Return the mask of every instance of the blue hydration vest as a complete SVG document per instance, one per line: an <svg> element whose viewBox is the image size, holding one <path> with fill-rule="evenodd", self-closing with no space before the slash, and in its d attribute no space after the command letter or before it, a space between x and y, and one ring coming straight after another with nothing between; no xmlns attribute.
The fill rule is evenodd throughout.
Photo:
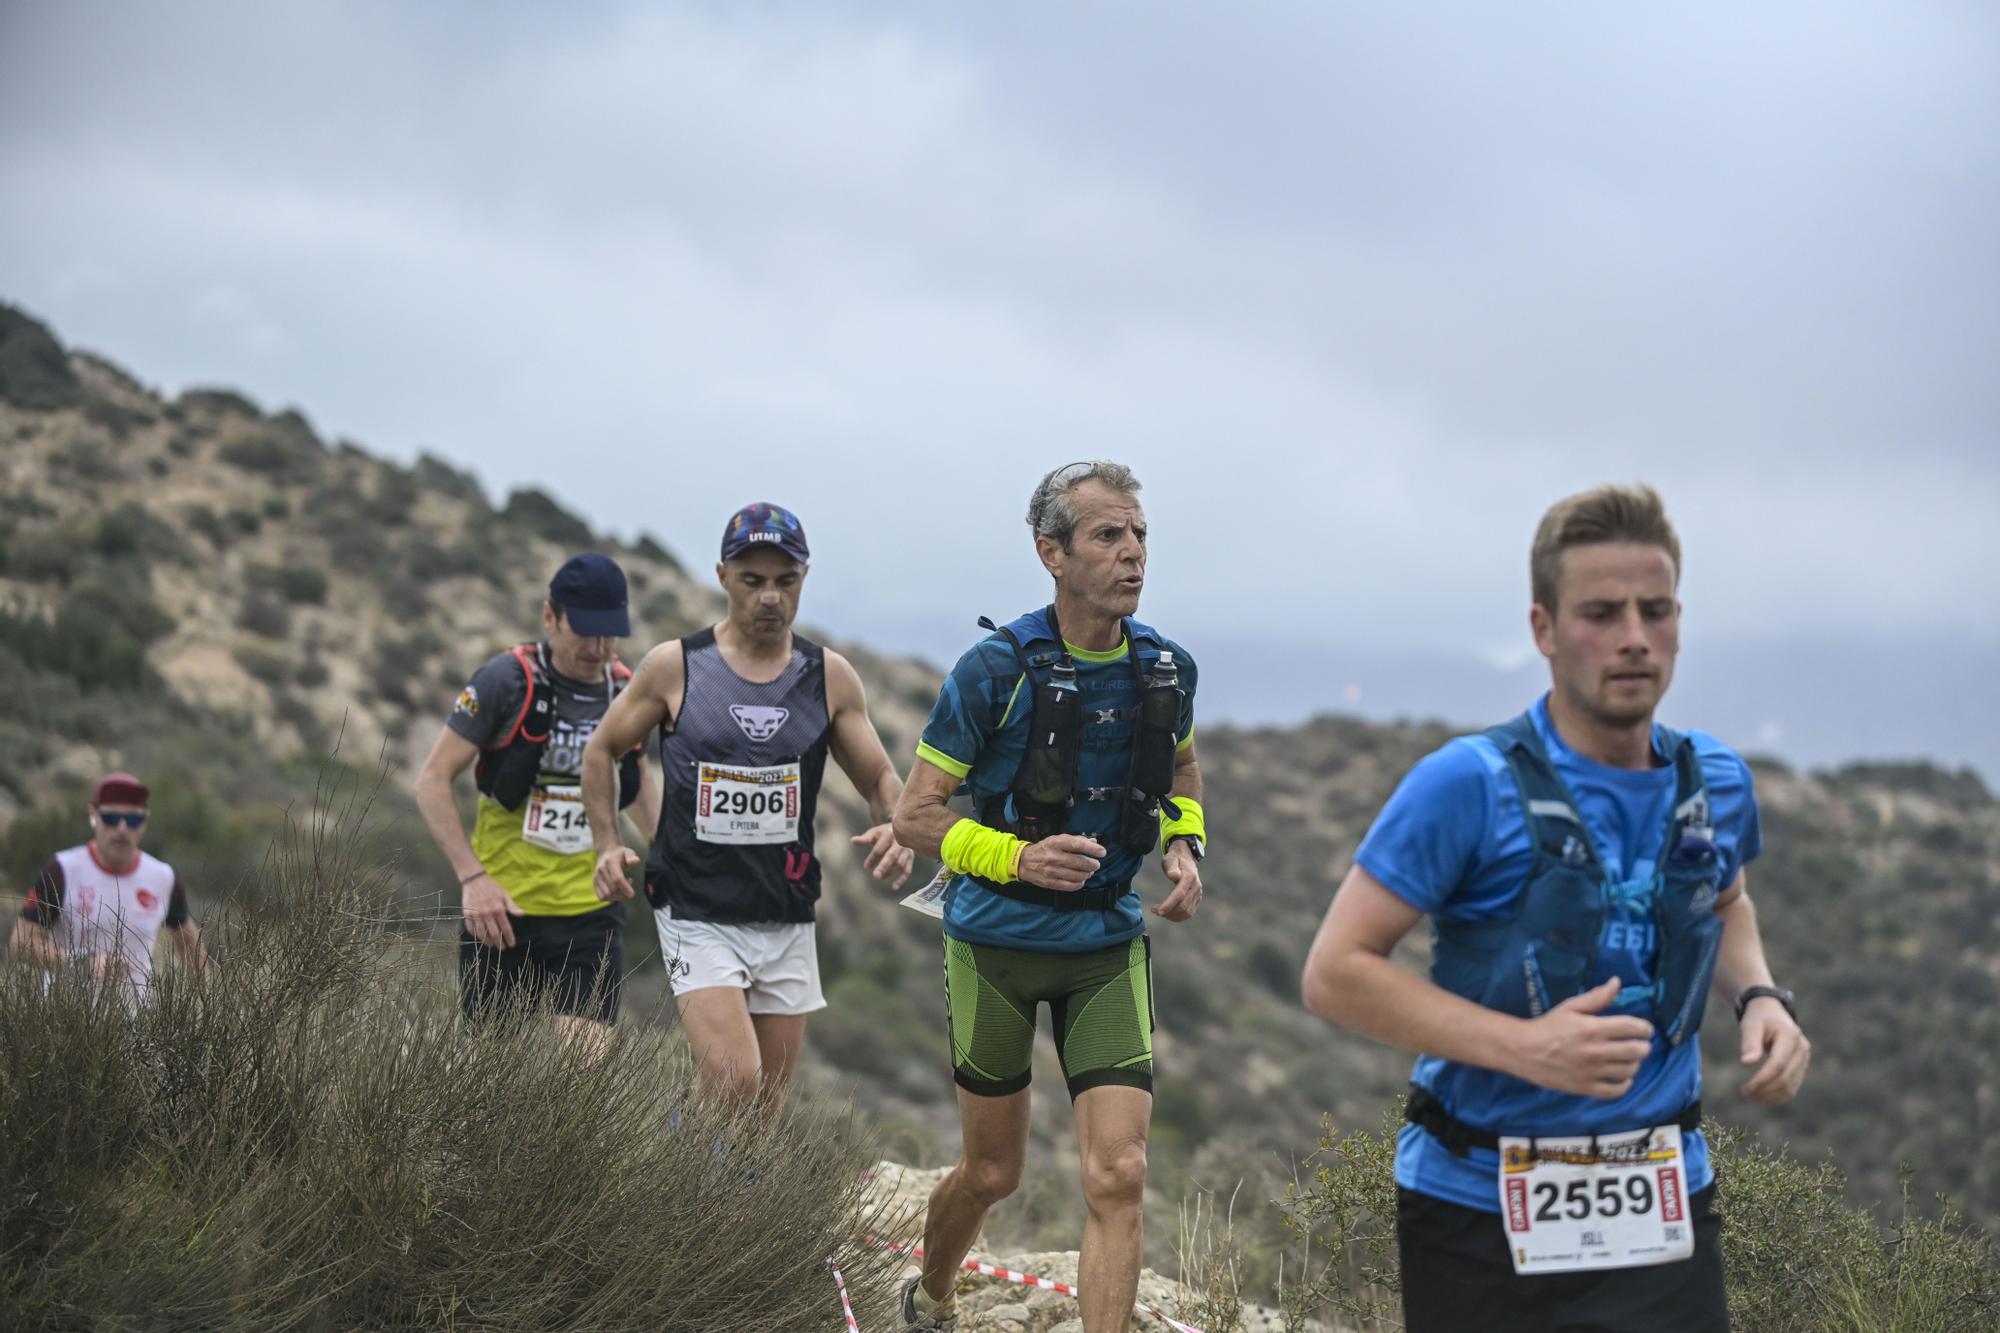
<svg viewBox="0 0 2000 1333"><path fill-rule="evenodd" d="M1700 1028L1723 927L1715 911L1719 862L1705 781L1692 739L1661 726L1657 733L1676 770L1676 789L1663 853L1650 880L1611 882L1570 795L1551 764L1530 715L1524 714L1485 733L1508 762L1520 794L1535 858L1512 919L1434 922L1433 978L1437 985L1489 1008L1522 1017L1535 1017L1585 990L1614 900L1651 914L1660 956L1650 985L1622 990L1614 1007L1621 1012L1645 1011L1668 1046L1677 1047Z"/></svg>

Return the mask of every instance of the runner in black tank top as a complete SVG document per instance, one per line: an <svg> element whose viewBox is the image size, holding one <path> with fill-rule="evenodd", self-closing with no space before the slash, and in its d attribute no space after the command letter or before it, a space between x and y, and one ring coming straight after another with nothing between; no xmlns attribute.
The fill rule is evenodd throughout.
<svg viewBox="0 0 2000 1333"><path fill-rule="evenodd" d="M776 1103L795 1063L808 1013L822 1007L813 924L822 879L813 822L824 763L829 753L868 801L873 825L850 840L868 849L865 868L900 889L914 856L896 843L889 818L903 787L868 717L861 680L845 658L791 633L810 556L798 519L778 506L756 503L736 513L725 530L717 576L729 599L729 615L713 628L653 648L585 750L584 802L598 852L596 891L609 902L634 895L629 873L639 859L618 841L613 808L616 756L658 729L666 791L645 878L681 1018L698 1061L702 1088L716 1095Z"/></svg>

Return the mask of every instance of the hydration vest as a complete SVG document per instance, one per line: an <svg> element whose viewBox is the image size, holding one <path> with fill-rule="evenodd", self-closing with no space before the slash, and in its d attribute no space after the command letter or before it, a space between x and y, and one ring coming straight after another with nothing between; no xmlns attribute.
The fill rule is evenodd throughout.
<svg viewBox="0 0 2000 1333"><path fill-rule="evenodd" d="M524 672L524 697L519 713L503 738L484 748L475 768L475 782L478 790L509 811L520 809L539 780L543 752L550 736L555 716L555 687L544 644L530 641L508 650ZM636 746L619 761L619 810L628 807L639 793L642 746ZM614 657L606 668L607 706L630 681L632 672Z"/></svg>
<svg viewBox="0 0 2000 1333"><path fill-rule="evenodd" d="M1439 986L1489 1008L1522 1017L1535 1017L1584 991L1599 951L1614 894L1621 890L1605 873L1589 831L1549 759L1529 714L1485 732L1507 760L1519 792L1533 848L1533 865L1512 919L1477 921L1434 920L1433 979ZM1700 1028L1723 926L1715 911L1719 865L1706 785L1692 739L1661 727L1662 748L1672 756L1677 784L1660 857L1642 899L1655 928L1657 960L1651 985L1622 989L1615 1008L1619 1013L1650 1009L1651 1021L1670 1047L1677 1047Z"/></svg>
<svg viewBox="0 0 2000 1333"><path fill-rule="evenodd" d="M1117 802L1120 814L1118 841L1129 849L1148 853L1158 841L1161 810L1176 818L1180 811L1169 795L1173 785L1177 727L1186 693L1174 685L1170 720L1164 708L1148 719L1149 677L1168 649L1157 632L1129 618L1122 620L1128 659L1139 692L1131 708L1086 709L1074 684L1067 689L1051 684L1064 669L1073 683L1076 666L1063 640L1054 605L1046 608L1047 634L1032 628L1026 615L1002 628L983 616L979 623L1008 641L1019 661L1030 698L1030 726L1027 746L1007 789L981 800L978 816L981 823L1033 842L1065 832L1076 802ZM1078 787L1076 777L1086 728L1133 722L1127 782L1111 787ZM972 881L1001 896L1062 911L1107 910L1131 888L1130 881L1064 893L1019 881L1002 883L975 876Z"/></svg>

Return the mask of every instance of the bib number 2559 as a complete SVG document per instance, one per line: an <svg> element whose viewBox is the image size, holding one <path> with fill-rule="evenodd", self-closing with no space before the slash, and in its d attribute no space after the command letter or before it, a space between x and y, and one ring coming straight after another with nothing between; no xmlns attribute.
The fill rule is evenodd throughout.
<svg viewBox="0 0 2000 1333"><path fill-rule="evenodd" d="M1694 1250L1680 1128L1671 1126L1587 1138L1501 1138L1500 1191L1503 1222L1516 1272L1527 1274L1650 1265L1687 1259Z"/></svg>

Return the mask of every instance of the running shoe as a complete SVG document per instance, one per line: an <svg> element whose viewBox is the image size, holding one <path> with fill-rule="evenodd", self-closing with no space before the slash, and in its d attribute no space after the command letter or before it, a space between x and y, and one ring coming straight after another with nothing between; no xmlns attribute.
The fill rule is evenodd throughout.
<svg viewBox="0 0 2000 1333"><path fill-rule="evenodd" d="M917 1287L921 1275L910 1278L903 1289L900 1304L900 1333L948 1333L956 1327L956 1313L943 1315L926 1315L918 1313L915 1301Z"/></svg>

